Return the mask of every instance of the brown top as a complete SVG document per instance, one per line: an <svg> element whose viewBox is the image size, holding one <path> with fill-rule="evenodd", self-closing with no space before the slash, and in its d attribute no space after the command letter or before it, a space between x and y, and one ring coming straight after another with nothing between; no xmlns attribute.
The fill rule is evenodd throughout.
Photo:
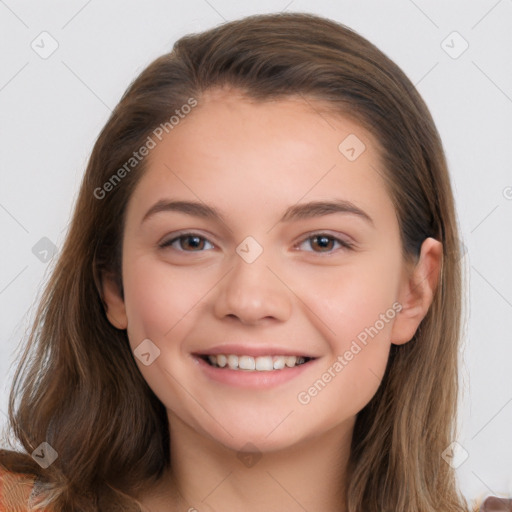
<svg viewBox="0 0 512 512"><path fill-rule="evenodd" d="M491 496L486 499L482 505L480 511L483 512L512 512L512 499L502 498Z"/></svg>
<svg viewBox="0 0 512 512"><path fill-rule="evenodd" d="M26 512L29 502L36 494L36 488L34 485L34 477L22 474L8 472L4 469L0 467L0 512ZM44 512L43 508L40 512Z"/></svg>

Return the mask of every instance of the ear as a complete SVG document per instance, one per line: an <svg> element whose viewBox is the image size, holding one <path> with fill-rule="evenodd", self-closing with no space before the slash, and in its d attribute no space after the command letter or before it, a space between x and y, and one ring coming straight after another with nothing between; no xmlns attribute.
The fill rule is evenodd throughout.
<svg viewBox="0 0 512 512"><path fill-rule="evenodd" d="M420 257L414 267L408 266L404 269L403 280L399 290L398 302L402 305L402 309L397 316L391 334L391 343L398 345L404 344L412 339L432 303L435 292L437 288L441 270L443 253L441 242L429 237L422 242Z"/></svg>
<svg viewBox="0 0 512 512"><path fill-rule="evenodd" d="M102 282L103 301L105 305L107 318L114 327L121 330L127 328L128 322L126 312L125 304L117 285L113 277L113 276L107 274L102 276L101 282Z"/></svg>

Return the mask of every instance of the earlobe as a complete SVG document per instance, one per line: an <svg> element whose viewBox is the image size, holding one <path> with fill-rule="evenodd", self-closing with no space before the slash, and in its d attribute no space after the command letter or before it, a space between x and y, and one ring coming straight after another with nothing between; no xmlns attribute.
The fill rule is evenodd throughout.
<svg viewBox="0 0 512 512"><path fill-rule="evenodd" d="M441 273L443 253L442 243L429 237L422 244L420 257L412 271L405 269L403 282L400 291L398 300L403 308L397 316L391 334L391 343L398 345L403 344L411 340L416 332L421 322L426 315L432 303L439 281Z"/></svg>
<svg viewBox="0 0 512 512"><path fill-rule="evenodd" d="M105 305L106 313L108 319L112 325L118 329L122 330L126 329L128 324L125 305L124 301L120 294L118 287L113 277L109 275L102 275L102 298Z"/></svg>

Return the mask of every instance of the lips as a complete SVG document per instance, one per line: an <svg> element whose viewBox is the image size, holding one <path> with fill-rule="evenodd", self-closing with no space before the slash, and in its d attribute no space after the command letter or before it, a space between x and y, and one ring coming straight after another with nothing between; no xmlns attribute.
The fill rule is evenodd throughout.
<svg viewBox="0 0 512 512"><path fill-rule="evenodd" d="M314 368L317 362L317 358L313 358L290 355L266 355L253 357L242 353L243 354L227 354L223 353L213 354L191 354L195 362L195 367L209 382L231 387L258 390L270 389L280 386L297 378L309 369ZM217 364L219 357L221 364L226 363L224 368ZM227 362L229 356L231 360L231 368ZM293 364L293 366L288 366L285 361L288 360L288 364ZM272 367L269 366L272 360Z"/></svg>

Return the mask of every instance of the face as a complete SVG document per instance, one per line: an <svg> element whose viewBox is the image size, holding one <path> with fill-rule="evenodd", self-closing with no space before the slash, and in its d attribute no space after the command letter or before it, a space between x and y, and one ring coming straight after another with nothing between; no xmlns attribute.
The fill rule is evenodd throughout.
<svg viewBox="0 0 512 512"><path fill-rule="evenodd" d="M152 149L146 170L128 204L123 244L124 301L107 285L108 316L117 328L126 328L137 365L146 381L168 410L169 419L199 435L237 450L250 441L262 451L287 447L353 424L356 415L374 396L385 370L391 343L404 343L412 337L426 309L412 299L410 270L402 261L399 229L395 211L383 181L377 143L361 126L341 116L321 113L316 103L299 98L257 103L230 91L208 91L195 109Z"/></svg>

